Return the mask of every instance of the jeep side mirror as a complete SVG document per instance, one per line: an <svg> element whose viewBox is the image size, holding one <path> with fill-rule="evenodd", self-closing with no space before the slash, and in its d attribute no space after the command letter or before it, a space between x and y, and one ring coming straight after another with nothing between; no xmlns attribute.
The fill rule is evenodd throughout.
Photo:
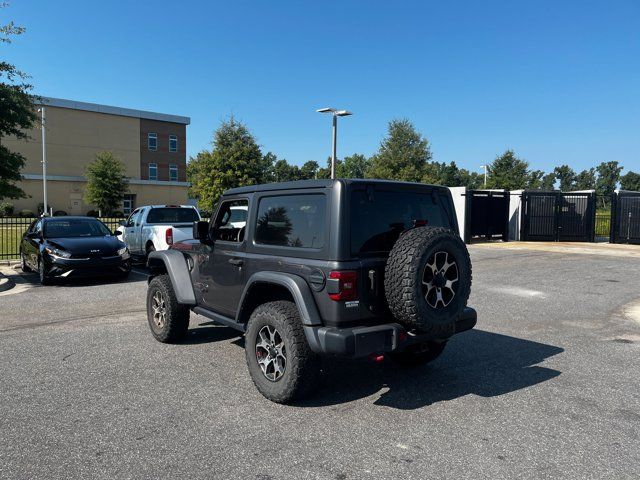
<svg viewBox="0 0 640 480"><path fill-rule="evenodd" d="M112 235L114 236L118 236L122 235L122 232L117 230L113 232Z"/></svg>
<svg viewBox="0 0 640 480"><path fill-rule="evenodd" d="M201 243L211 243L211 239L209 235L209 228L210 224L206 221L195 221L193 224L193 238L200 240Z"/></svg>

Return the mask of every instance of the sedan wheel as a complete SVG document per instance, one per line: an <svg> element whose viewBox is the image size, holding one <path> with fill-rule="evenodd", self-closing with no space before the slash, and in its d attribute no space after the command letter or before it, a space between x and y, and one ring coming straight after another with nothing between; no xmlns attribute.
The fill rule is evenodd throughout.
<svg viewBox="0 0 640 480"><path fill-rule="evenodd" d="M51 283L51 280L46 271L46 268L42 259L40 259L38 263L38 270L40 282L43 285L47 285Z"/></svg>
<svg viewBox="0 0 640 480"><path fill-rule="evenodd" d="M20 256L21 260L21 270L25 273L33 272L32 271L32 269L27 265L26 260L23 253L21 252Z"/></svg>

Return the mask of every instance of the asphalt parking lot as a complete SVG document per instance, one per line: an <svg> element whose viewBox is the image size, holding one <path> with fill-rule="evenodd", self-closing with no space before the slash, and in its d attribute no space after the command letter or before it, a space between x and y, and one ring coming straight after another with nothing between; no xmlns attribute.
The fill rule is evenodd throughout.
<svg viewBox="0 0 640 480"><path fill-rule="evenodd" d="M0 478L244 478L248 479L311 478L341 479L364 478L639 478L640 474L640 320L633 315L640 297L640 257L556 253L524 249L512 250L484 245L470 247L475 277L469 304L478 309L478 328L453 338L442 356L431 365L406 371L389 362L326 362L324 383L313 398L293 406L276 405L264 399L255 389L246 371L242 341L233 330L213 325L194 315L187 343L166 346L151 339L144 312L145 272L138 269L127 282L86 282L38 287L34 275L14 275L17 287L0 295Z"/></svg>

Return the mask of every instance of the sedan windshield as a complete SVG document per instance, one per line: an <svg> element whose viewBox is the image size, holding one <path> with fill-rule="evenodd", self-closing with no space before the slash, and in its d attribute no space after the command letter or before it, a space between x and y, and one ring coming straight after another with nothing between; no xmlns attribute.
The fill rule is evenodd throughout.
<svg viewBox="0 0 640 480"><path fill-rule="evenodd" d="M44 231L43 233L45 238L60 238L83 237L88 237L107 236L112 234L105 225L99 221L94 219L57 219L44 222Z"/></svg>

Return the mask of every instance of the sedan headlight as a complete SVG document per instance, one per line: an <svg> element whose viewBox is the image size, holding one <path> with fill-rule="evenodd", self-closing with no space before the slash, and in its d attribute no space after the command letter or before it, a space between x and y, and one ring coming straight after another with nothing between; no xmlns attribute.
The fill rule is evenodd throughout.
<svg viewBox="0 0 640 480"><path fill-rule="evenodd" d="M71 257L71 253L66 251L51 247L46 247L45 250L46 252L55 257L65 258L69 258Z"/></svg>
<svg viewBox="0 0 640 480"><path fill-rule="evenodd" d="M117 251L117 253L119 256L123 256L127 254L128 254L128 248L125 246Z"/></svg>

